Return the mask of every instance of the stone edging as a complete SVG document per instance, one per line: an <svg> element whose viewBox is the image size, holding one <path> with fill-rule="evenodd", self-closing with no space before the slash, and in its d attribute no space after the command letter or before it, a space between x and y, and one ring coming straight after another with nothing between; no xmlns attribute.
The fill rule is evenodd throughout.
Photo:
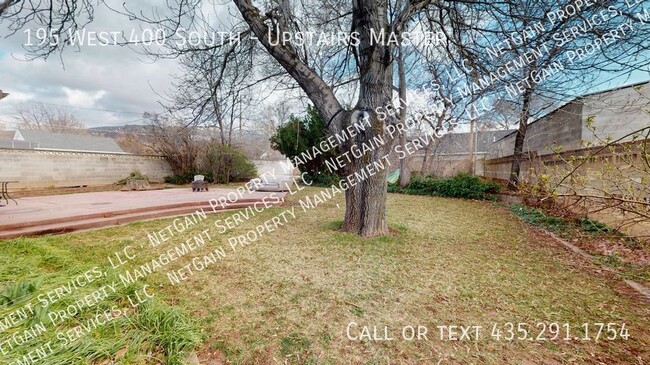
<svg viewBox="0 0 650 365"><path fill-rule="evenodd" d="M543 232L551 237L556 241L564 246L568 249L588 259L593 260L596 258L580 248L563 239L559 237L553 233L537 227L539 229ZM650 302L650 289L639 283L632 280L626 279L622 280L630 287L639 293L643 297ZM614 271L610 269L601 265L602 268L608 271Z"/></svg>

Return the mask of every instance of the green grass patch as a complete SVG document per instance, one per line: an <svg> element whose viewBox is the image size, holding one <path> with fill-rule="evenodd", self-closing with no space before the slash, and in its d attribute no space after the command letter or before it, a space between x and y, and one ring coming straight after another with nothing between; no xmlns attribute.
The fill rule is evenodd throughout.
<svg viewBox="0 0 650 365"><path fill-rule="evenodd" d="M47 332L2 358L13 359L42 345L57 332L72 330L99 313L119 309L114 319L48 358L46 364L105 364L112 360L124 364L178 364L192 348L204 363L212 359L234 364L324 364L415 363L636 363L646 361L650 344L650 310L647 305L618 291L619 282L597 277L582 265L576 265L570 252L529 238L519 222L508 210L487 202L388 194L387 213L389 227L398 234L367 239L339 231L344 203L342 197L319 205L317 209L303 212L295 203L299 196L289 197L289 205L296 207L296 220L229 254L217 263L189 277L179 285L171 285L166 274L190 264L192 260L228 243L228 238L248 232L288 207L279 207L260 212L222 236L214 231L214 220L237 214L233 211L213 215L157 248L147 244L147 233L165 228L173 218L133 223L125 226L59 236L0 241L0 293L6 293L11 303L0 307L0 320L21 305L95 267L108 272L68 298L63 298L48 308L36 310L33 319L42 318L51 309L60 309L119 278L110 273L106 258L127 245L136 247L137 257L118 269L124 271L138 266L208 228L214 240L197 251L138 281L135 285L122 287L89 310L48 328ZM632 337L626 341L495 341L489 335L492 324L555 322L578 326L582 323L625 323ZM437 325L482 325L487 335L475 342L439 340ZM348 339L347 330L351 321L382 334L384 325L389 328L394 341L356 341ZM407 325L428 327L430 341L408 341L401 339L401 329ZM127 299L146 289L156 296L133 309ZM29 326L26 322L0 334L0 340ZM307 188L300 194L314 194L319 190Z"/></svg>
<svg viewBox="0 0 650 365"><path fill-rule="evenodd" d="M136 364L155 363L182 364L185 355L202 342L200 331L183 311L155 298L139 303L134 299L136 294L142 292L144 282L126 286L119 284L119 279L108 266L102 250L83 249L77 250L67 244L66 238L76 236L64 236L9 240L0 242L0 320L21 311L28 316L9 329L0 332L2 342L13 335L25 340L25 344L18 346L20 341L9 340L3 347L3 359L9 363L17 360L24 361L40 351L45 355L35 357L42 364L83 364L110 359ZM38 328L38 335L26 337L25 331L31 332ZM84 273L91 273L93 281L88 280ZM112 248L116 250L121 242L117 240Z"/></svg>

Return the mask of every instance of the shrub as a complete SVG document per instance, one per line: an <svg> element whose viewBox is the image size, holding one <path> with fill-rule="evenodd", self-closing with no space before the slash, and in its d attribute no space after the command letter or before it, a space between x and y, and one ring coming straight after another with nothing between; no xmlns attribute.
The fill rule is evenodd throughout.
<svg viewBox="0 0 650 365"><path fill-rule="evenodd" d="M142 174L137 170L136 170L132 172L131 171L130 175L125 178L118 181L117 184L119 185L123 185L127 184L128 181L137 180L142 180L149 181L149 180L148 176Z"/></svg>
<svg viewBox="0 0 650 365"><path fill-rule="evenodd" d="M240 151L230 146L221 144L211 144L208 148L206 152L204 169L205 173L214 183L225 183L242 181L246 181L257 176L257 171L254 164Z"/></svg>
<svg viewBox="0 0 650 365"><path fill-rule="evenodd" d="M390 184L389 182L387 190L390 193L407 193L404 189L397 184Z"/></svg>
<svg viewBox="0 0 650 365"><path fill-rule="evenodd" d="M339 176L335 174L328 174L322 173L311 176L313 175L308 175L305 180L312 181L312 186L323 186L327 187L338 184L340 180Z"/></svg>
<svg viewBox="0 0 650 365"><path fill-rule="evenodd" d="M214 143L207 147L200 170L191 170L181 174L177 174L165 177L164 182L172 184L187 184L193 181L195 175L204 175L207 182L214 183L228 183L233 182L246 181L257 176L257 171L254 164L239 150L231 146Z"/></svg>
<svg viewBox="0 0 650 365"><path fill-rule="evenodd" d="M436 180L433 186L435 194L441 196L471 199L488 199L495 198L490 194L499 192L500 187L497 183L483 180L479 177L467 174L459 174L451 178Z"/></svg>
<svg viewBox="0 0 650 365"><path fill-rule="evenodd" d="M145 113L144 117L148 120L148 125L146 129L148 143L155 153L166 157L166 159L175 175L183 175L192 170L196 170L197 164L197 158L204 146L204 141L200 136L197 125L186 120L177 119L168 114L167 115L151 113Z"/></svg>
<svg viewBox="0 0 650 365"><path fill-rule="evenodd" d="M318 147L320 143L328 137L328 132L325 123L317 110L310 105L307 109L307 116L301 119L293 117L286 123L279 127L274 135L270 138L271 147L293 160L297 157L303 162L297 166L301 172L307 173L314 183L314 185L328 186L339 181L339 176L335 174L331 174L326 167L325 161L337 156L338 149L334 150L324 151L320 154L316 154L310 159L301 158L301 154L304 152L312 153L313 148Z"/></svg>
<svg viewBox="0 0 650 365"><path fill-rule="evenodd" d="M436 195L436 192L439 180L433 178L421 177L414 177L409 184L402 189L409 194L422 195Z"/></svg>
<svg viewBox="0 0 650 365"><path fill-rule="evenodd" d="M409 185L403 188L393 184L389 184L388 191L402 193L417 195L433 195L447 197L484 200L485 199L494 199L493 193L500 192L501 185L491 181L486 181L476 176L462 173L450 178L437 178L414 176Z"/></svg>
<svg viewBox="0 0 650 365"><path fill-rule="evenodd" d="M165 183L176 184L180 185L190 183L194 180L194 176L199 174L201 174L195 171L189 171L183 174L179 174L168 176L167 175L164 179ZM206 176L206 180L208 180Z"/></svg>

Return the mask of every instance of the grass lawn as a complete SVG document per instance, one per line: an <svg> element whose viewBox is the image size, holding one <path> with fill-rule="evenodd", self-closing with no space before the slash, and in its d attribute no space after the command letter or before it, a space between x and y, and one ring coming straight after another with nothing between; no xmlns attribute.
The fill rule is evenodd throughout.
<svg viewBox="0 0 650 365"><path fill-rule="evenodd" d="M9 363L50 343L54 350L42 350L36 364L109 364L112 359L131 364L180 363L193 348L203 364L348 364L460 364L561 364L565 363L646 364L650 361L650 307L610 273L559 246L555 242L529 228L505 208L486 202L389 194L388 217L393 235L366 240L337 230L345 207L341 196L304 213L297 203L299 196L288 197L289 207L270 208L220 235L213 221L237 214L232 212L213 215L157 247L151 247L146 234L166 228L174 219L139 222L120 227L67 235L0 241L0 308L0 320L34 302L34 311L10 329L0 330L0 364ZM199 248L130 285L123 285L118 274L134 269L207 229L212 239ZM297 217L256 241L232 251L227 238L244 233L293 206ZM439 339L441 325L480 326L479 338L457 340ZM192 260L220 248L226 253L205 269L189 275L182 268ZM1 345L15 334L21 337L42 320L46 329L20 346ZM55 290L85 272L94 279L82 278L83 287L58 297ZM426 339L408 341L401 336L405 326L427 328ZM47 315L73 306L81 313L53 322ZM517 323L527 323L528 339L509 339L509 323L514 323L514 335L518 337ZM611 323L617 338L609 341L606 325L596 342L597 323ZM167 272L185 272L188 279L172 286ZM113 270L107 259L117 262L116 251L128 262ZM558 327L549 323L561 324L558 338L546 341ZM585 337L583 323L588 323L590 340L574 339ZM619 338L622 323L630 337L626 340ZM39 310L39 295L51 306ZM88 293L93 300L74 304ZM570 340L565 340L565 322L569 324ZM315 194L317 189L305 189L300 194ZM501 338L492 337L495 323ZM103 323L89 328L100 317ZM115 282L115 291L105 288Z"/></svg>

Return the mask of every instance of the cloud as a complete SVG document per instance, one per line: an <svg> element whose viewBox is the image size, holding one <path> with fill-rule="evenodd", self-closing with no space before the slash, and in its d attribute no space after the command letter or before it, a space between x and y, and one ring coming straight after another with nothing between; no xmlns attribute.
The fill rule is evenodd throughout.
<svg viewBox="0 0 650 365"><path fill-rule="evenodd" d="M91 92L75 89L71 89L67 87L62 87L62 89L65 94L67 98L68 103L73 106L83 107L88 108L95 106L95 102L103 97L106 93L106 91L102 90Z"/></svg>
<svg viewBox="0 0 650 365"><path fill-rule="evenodd" d="M33 94L18 92L12 92L7 98L11 97L11 99L5 99L7 100L11 100L15 102L23 102L28 101L34 99L34 95Z"/></svg>
<svg viewBox="0 0 650 365"><path fill-rule="evenodd" d="M135 122L142 122L141 117L145 111L162 111L158 102L164 94L171 92L173 79L171 75L178 72L178 62L174 60L163 60L154 63L148 62L147 58L126 47L114 46L104 47L82 46L78 49L66 48L62 55L55 54L46 60L38 59L26 62L23 45L26 41L25 32L18 32L12 36L3 40L0 62L0 89L11 94L0 102L0 119L6 119L13 115L17 104L24 102L41 102L69 107L83 123L90 127L105 125L117 125ZM129 30L133 25L124 17L103 9L98 9L94 22L85 28L89 31L110 31L124 29ZM7 34L5 30L0 29L0 38ZM88 110L82 108L90 108L99 110Z"/></svg>
<svg viewBox="0 0 650 365"><path fill-rule="evenodd" d="M25 102L67 107L88 127L142 123L143 112L163 112L160 102L165 102L165 96L174 95L174 74L180 74L179 59L163 59L153 62L138 49L123 46L103 45L88 41L78 47L66 47L62 54L53 54L47 59L26 60L25 49L28 34L35 34L36 28L25 34L24 29L6 38L8 29L0 26L0 35L4 57L0 56L0 89L11 94L0 102L0 120L11 118L18 104ZM110 33L124 31L127 37L133 32L142 35L152 27L133 21L102 6L97 6L93 21L79 32L105 32ZM231 30L236 18L230 15L238 13L231 4L222 5L218 2L202 2L202 11L210 15L209 20L225 31ZM135 0L127 2L132 10L142 9L145 13L170 11L155 0ZM297 97L299 93L275 92L275 83L269 83L269 88L256 90L261 97L280 100Z"/></svg>

